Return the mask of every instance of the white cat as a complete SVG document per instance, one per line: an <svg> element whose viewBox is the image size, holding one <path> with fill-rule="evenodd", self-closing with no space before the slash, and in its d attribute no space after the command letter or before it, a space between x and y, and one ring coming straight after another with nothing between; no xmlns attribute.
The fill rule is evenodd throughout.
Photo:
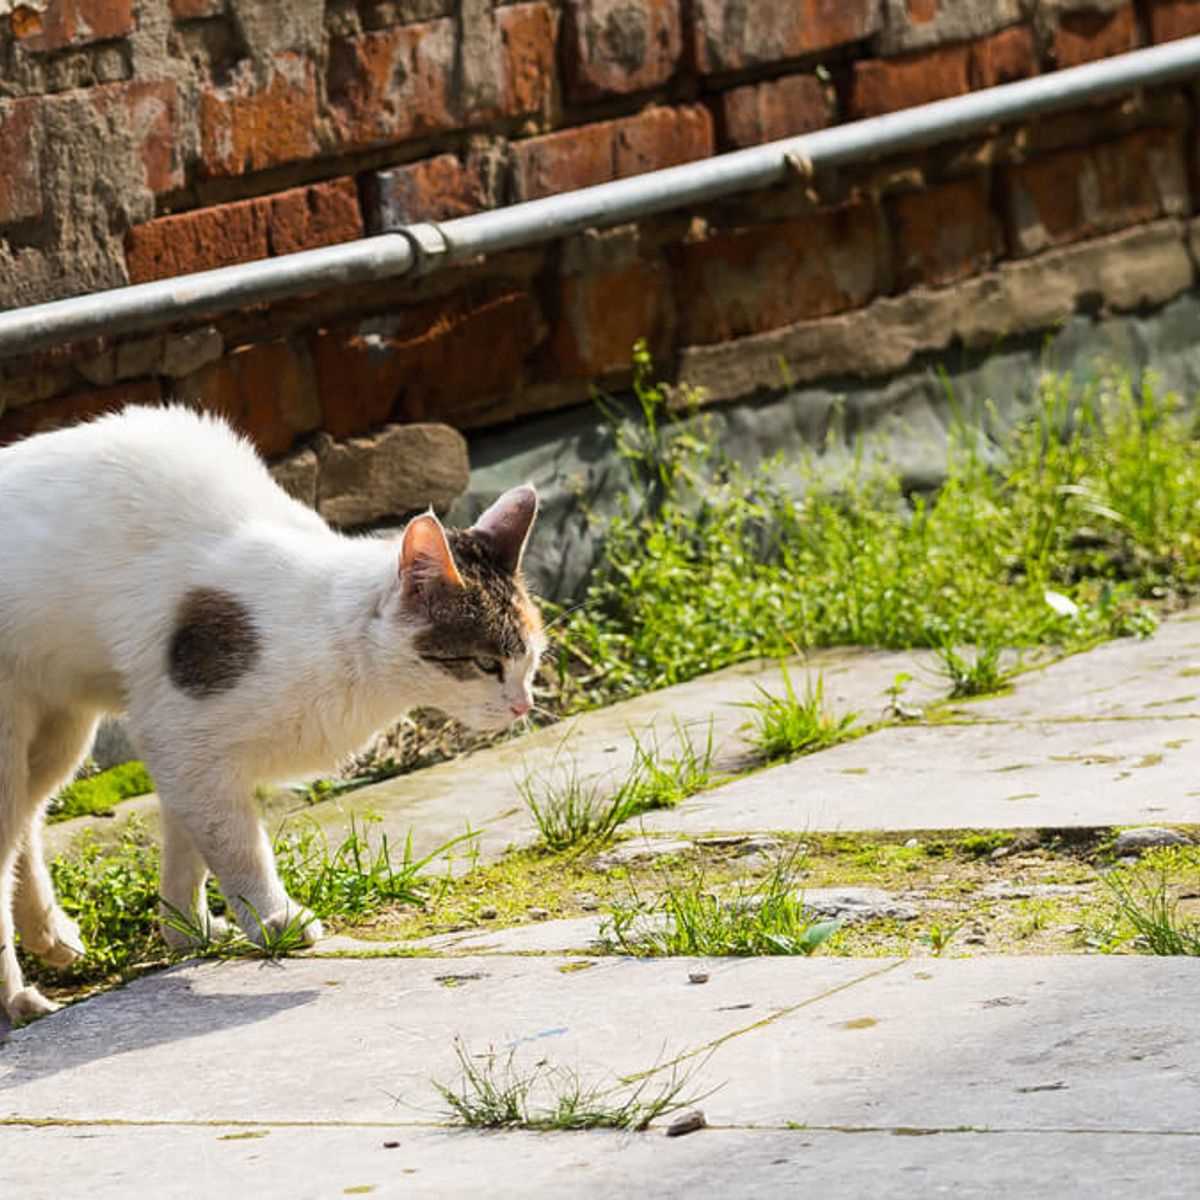
<svg viewBox="0 0 1200 1200"><path fill-rule="evenodd" d="M538 504L530 485L506 492L469 531L444 530L432 512L411 520L398 541L343 536L277 486L252 447L218 419L177 408L131 408L84 425L32 437L0 452L0 1005L16 1020L51 1011L54 1006L23 981L15 951L14 923L25 949L60 967L84 953L78 929L56 904L42 852L41 827L46 801L73 774L89 747L100 715L121 711L159 789L163 825L162 899L211 930L203 889L211 867L241 927L255 941L299 918L310 942L321 936L320 924L285 893L253 801L255 784L325 769L409 706L435 706L476 728L496 731L530 710L532 680L543 645L540 619L521 582L520 562Z"/></svg>

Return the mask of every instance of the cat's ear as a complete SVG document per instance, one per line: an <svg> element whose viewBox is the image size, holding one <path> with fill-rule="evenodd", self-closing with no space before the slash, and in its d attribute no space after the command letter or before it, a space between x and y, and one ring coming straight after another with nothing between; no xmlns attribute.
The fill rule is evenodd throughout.
<svg viewBox="0 0 1200 1200"><path fill-rule="evenodd" d="M485 511L472 528L486 539L499 566L512 575L518 570L538 508L538 496L532 485L526 484L507 490Z"/></svg>
<svg viewBox="0 0 1200 1200"><path fill-rule="evenodd" d="M443 527L431 511L412 519L406 527L401 538L399 567L402 591L406 600L415 599L431 586L440 582L460 588L464 583L454 561Z"/></svg>

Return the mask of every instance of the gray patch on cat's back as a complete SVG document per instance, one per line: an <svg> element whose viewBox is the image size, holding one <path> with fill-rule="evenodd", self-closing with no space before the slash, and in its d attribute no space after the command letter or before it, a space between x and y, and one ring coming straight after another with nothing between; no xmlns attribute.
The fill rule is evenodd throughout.
<svg viewBox="0 0 1200 1200"><path fill-rule="evenodd" d="M232 689L255 665L261 651L261 638L248 609L238 598L223 590L212 588L195 588L184 596L177 610L175 626L168 645L168 672L172 683L184 693L198 699L210 697Z"/></svg>

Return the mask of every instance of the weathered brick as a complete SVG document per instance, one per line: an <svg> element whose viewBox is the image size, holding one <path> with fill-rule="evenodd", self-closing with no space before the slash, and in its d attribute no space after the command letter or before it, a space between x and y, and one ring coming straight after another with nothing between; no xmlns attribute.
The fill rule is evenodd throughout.
<svg viewBox="0 0 1200 1200"><path fill-rule="evenodd" d="M861 203L792 220L736 231L674 248L671 254L681 344L687 345L717 342L769 330L807 318L828 315L863 305L881 289L886 273L883 238L877 212L867 204Z"/></svg>
<svg viewBox="0 0 1200 1200"><path fill-rule="evenodd" d="M511 290L480 299L464 295L402 311L388 318L320 331L314 340L314 356L326 430L338 439L362 433L389 420L418 421L437 419L462 428L489 424L520 388L525 361L544 334L538 307L528 292Z"/></svg>
<svg viewBox="0 0 1200 1200"><path fill-rule="evenodd" d="M284 254L363 237L364 227L355 181L351 176L286 191L269 198L268 232L270 249L273 254Z"/></svg>
<svg viewBox="0 0 1200 1200"><path fill-rule="evenodd" d="M368 224L372 232L383 232L407 224L424 221L442 221L470 214L488 206L488 197L480 162L463 163L454 154L443 154L427 160L374 172L367 176L366 197Z"/></svg>
<svg viewBox="0 0 1200 1200"><path fill-rule="evenodd" d="M1021 0L884 0L884 25L875 41L877 52L884 56L975 39L993 34L1020 21L1023 17Z"/></svg>
<svg viewBox="0 0 1200 1200"><path fill-rule="evenodd" d="M662 265L639 260L616 269L593 274L578 274L562 277L555 309L557 319L548 344L555 378L596 378L629 370L632 346L637 339L646 337L652 348L664 353L669 347L673 313L670 276Z"/></svg>
<svg viewBox="0 0 1200 1200"><path fill-rule="evenodd" d="M244 346L175 383L175 396L185 403L224 416L268 457L286 453L300 436L317 429L322 423L311 361L305 345L282 340Z"/></svg>
<svg viewBox="0 0 1200 1200"><path fill-rule="evenodd" d="M161 389L156 378L123 383L115 386L77 392L5 412L0 417L0 445L5 445L30 435L68 426L88 418L117 410L127 405L153 405L161 402Z"/></svg>
<svg viewBox="0 0 1200 1200"><path fill-rule="evenodd" d="M774 81L737 87L724 92L720 95L722 143L727 148L738 148L802 134L828 126L832 116L831 103L824 86L814 75L791 75Z"/></svg>
<svg viewBox="0 0 1200 1200"><path fill-rule="evenodd" d="M45 5L17 4L10 15L10 26L18 45L31 52L52 52L68 47L125 37L134 30L133 0L52 0Z"/></svg>
<svg viewBox="0 0 1200 1200"><path fill-rule="evenodd" d="M210 88L200 94L201 167L209 177L236 176L311 157L319 151L315 125L317 113L317 83L312 62L303 55L287 52L272 58L266 82L260 84L251 61L244 61L228 86Z"/></svg>
<svg viewBox="0 0 1200 1200"><path fill-rule="evenodd" d="M131 136L143 165L145 186L157 194L177 189L184 185L185 178L177 147L177 120L178 98L177 85L172 81L147 81L136 80L93 88L87 93L96 111L106 119L115 136Z"/></svg>
<svg viewBox="0 0 1200 1200"><path fill-rule="evenodd" d="M182 21L202 19L218 16L225 11L225 0L170 0L170 8L172 16L176 21Z"/></svg>
<svg viewBox="0 0 1200 1200"><path fill-rule="evenodd" d="M42 211L41 173L42 127L40 115L41 101L36 97L0 102L0 164L5 164L0 171L0 225L39 217Z"/></svg>
<svg viewBox="0 0 1200 1200"><path fill-rule="evenodd" d="M905 55L886 60L878 59L858 61L854 66L848 107L851 118L863 118L882 114L969 92L971 57L968 45L952 45Z"/></svg>
<svg viewBox="0 0 1200 1200"><path fill-rule="evenodd" d="M450 129L460 124L455 75L455 21L441 20L424 24L400 26L334 42L330 51L327 84L335 128L344 150L397 142Z"/></svg>
<svg viewBox="0 0 1200 1200"><path fill-rule="evenodd" d="M1098 235L1166 215L1187 213L1189 202L1182 137L1178 131L1151 128L1099 146L1057 152L1008 169L1005 180L1009 238L1015 254L1032 254L1049 247Z"/></svg>
<svg viewBox="0 0 1200 1200"><path fill-rule="evenodd" d="M628 94L659 86L674 76L682 54L682 30L678 0L649 0L640 4L625 0L569 0L565 10L564 43L567 93L572 100L587 100L610 94Z"/></svg>
<svg viewBox="0 0 1200 1200"><path fill-rule="evenodd" d="M869 37L879 29L881 18L878 0L790 0L786 3L765 4L762 0L693 0L691 38L695 67L703 74L728 71L795 58Z"/></svg>
<svg viewBox="0 0 1200 1200"><path fill-rule="evenodd" d="M546 112L553 89L555 72L555 23L553 14L547 4L538 2L511 5L497 11L496 18L500 36L502 63L502 103L504 115L512 117L528 113Z"/></svg>
<svg viewBox="0 0 1200 1200"><path fill-rule="evenodd" d="M714 134L712 116L706 107L699 105L685 105L676 107L657 107L648 109L635 117L615 123L614 160L615 177L623 178L711 156L714 151Z"/></svg>
<svg viewBox="0 0 1200 1200"><path fill-rule="evenodd" d="M901 289L923 284L942 286L983 271L1003 253L1002 230L989 204L989 182L986 175L974 177L893 197L889 204L896 265L895 280Z"/></svg>
<svg viewBox="0 0 1200 1200"><path fill-rule="evenodd" d="M987 88L1029 77L1038 73L1038 55L1033 32L1028 26L1015 26L971 44L970 51L969 78L972 89Z"/></svg>
<svg viewBox="0 0 1200 1200"><path fill-rule="evenodd" d="M512 148L514 189L516 200L528 200L606 182L615 177L614 147L616 122L604 121L565 130L515 143Z"/></svg>
<svg viewBox="0 0 1200 1200"><path fill-rule="evenodd" d="M156 219L130 229L126 235L125 252L130 282L135 283L171 277L196 271L251 261L267 257L270 251L267 204L258 199L231 203Z"/></svg>
<svg viewBox="0 0 1200 1200"><path fill-rule="evenodd" d="M1153 0L1149 11L1151 36L1155 42L1159 42L1200 35L1200 0Z"/></svg>
<svg viewBox="0 0 1200 1200"><path fill-rule="evenodd" d="M1054 37L1053 49L1057 66L1064 68L1126 52L1136 48L1140 43L1136 12L1132 3L1113 12L1085 11L1063 13Z"/></svg>

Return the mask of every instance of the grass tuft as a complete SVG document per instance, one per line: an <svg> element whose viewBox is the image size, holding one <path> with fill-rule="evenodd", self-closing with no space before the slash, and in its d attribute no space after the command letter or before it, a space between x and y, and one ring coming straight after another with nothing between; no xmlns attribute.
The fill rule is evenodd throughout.
<svg viewBox="0 0 1200 1200"><path fill-rule="evenodd" d="M978 697L996 693L1007 685L1009 674L1001 666L1002 647L995 643L984 645L976 648L971 659L948 643L936 647L942 670L950 682L949 698L956 699Z"/></svg>
<svg viewBox="0 0 1200 1200"><path fill-rule="evenodd" d="M1188 917L1180 912L1179 877L1182 869L1193 881L1187 890L1194 895L1200 858L1194 850L1154 852L1141 864L1129 869L1115 869L1102 877L1114 903L1115 931L1109 936L1109 948L1125 943L1142 953L1167 956L1200 956L1200 917Z"/></svg>
<svg viewBox="0 0 1200 1200"><path fill-rule="evenodd" d="M855 736L856 712L836 717L825 709L823 677L819 673L814 684L810 679L803 697L798 696L787 668L783 666L784 695L777 695L758 684L759 698L743 705L753 711L753 718L742 728L749 731L747 739L764 759L770 762L792 758L824 749Z"/></svg>

